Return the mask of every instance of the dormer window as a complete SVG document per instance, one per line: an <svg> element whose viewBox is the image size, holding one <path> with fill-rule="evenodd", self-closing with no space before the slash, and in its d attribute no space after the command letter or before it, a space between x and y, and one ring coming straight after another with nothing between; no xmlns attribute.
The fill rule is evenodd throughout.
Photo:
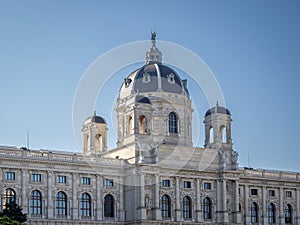
<svg viewBox="0 0 300 225"><path fill-rule="evenodd" d="M175 82L175 75L172 73L167 76L168 80L169 83L174 84Z"/></svg>
<svg viewBox="0 0 300 225"><path fill-rule="evenodd" d="M125 78L124 81L126 89L130 84L132 81L130 78Z"/></svg>
<svg viewBox="0 0 300 225"><path fill-rule="evenodd" d="M151 77L149 73L148 74L147 72L143 74L143 77L142 82L145 83L149 83L151 81Z"/></svg>

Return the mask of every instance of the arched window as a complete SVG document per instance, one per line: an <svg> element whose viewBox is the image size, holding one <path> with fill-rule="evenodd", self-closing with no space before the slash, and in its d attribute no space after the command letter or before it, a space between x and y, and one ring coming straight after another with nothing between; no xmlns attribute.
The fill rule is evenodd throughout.
<svg viewBox="0 0 300 225"><path fill-rule="evenodd" d="M63 192L61 191L56 194L55 208L56 206L55 214L58 215L67 215L67 195Z"/></svg>
<svg viewBox="0 0 300 225"><path fill-rule="evenodd" d="M128 121L128 131L127 129L128 134L132 134L133 132L133 121L132 116L129 116Z"/></svg>
<svg viewBox="0 0 300 225"><path fill-rule="evenodd" d="M33 190L30 195L30 200L29 204L30 210L30 215L41 215L42 213L42 197L41 192L37 190Z"/></svg>
<svg viewBox="0 0 300 225"><path fill-rule="evenodd" d="M258 207L257 203L253 202L251 204L251 210L250 208L251 212L250 210L251 222L254 223L258 223Z"/></svg>
<svg viewBox="0 0 300 225"><path fill-rule="evenodd" d="M185 196L183 199L183 218L186 219L192 218L192 202L190 198L191 197Z"/></svg>
<svg viewBox="0 0 300 225"><path fill-rule="evenodd" d="M173 112L172 111L169 115L168 123L169 127L169 133L172 133L177 134L178 132L178 122L177 115Z"/></svg>
<svg viewBox="0 0 300 225"><path fill-rule="evenodd" d="M292 206L290 204L286 204L285 207L285 223L288 224L292 224Z"/></svg>
<svg viewBox="0 0 300 225"><path fill-rule="evenodd" d="M272 224L275 223L276 223L276 216L275 205L273 203L269 203L271 204L268 204L268 222Z"/></svg>
<svg viewBox="0 0 300 225"><path fill-rule="evenodd" d="M206 219L212 219L212 207L211 200L207 197L205 197L203 201L203 218Z"/></svg>
<svg viewBox="0 0 300 225"><path fill-rule="evenodd" d="M112 195L109 194L105 196L104 201L104 217L114 217L114 199Z"/></svg>
<svg viewBox="0 0 300 225"><path fill-rule="evenodd" d="M220 131L222 136L222 143L227 143L227 142L226 127L224 126L222 126Z"/></svg>
<svg viewBox="0 0 300 225"><path fill-rule="evenodd" d="M8 189L4 190L3 195L3 209L7 208L6 207L6 204L8 204L12 202L15 202L16 200L16 195L14 190L10 188L6 188Z"/></svg>
<svg viewBox="0 0 300 225"><path fill-rule="evenodd" d="M90 217L91 215L91 198L89 194L88 193L84 193L81 195L80 204L80 216L86 217Z"/></svg>
<svg viewBox="0 0 300 225"><path fill-rule="evenodd" d="M102 151L102 148L103 144L102 146L103 142L102 144L103 139L102 141L102 135L100 134L96 134L95 136L95 140L94 145L96 150L98 150Z"/></svg>
<svg viewBox="0 0 300 225"><path fill-rule="evenodd" d="M162 218L170 218L171 216L171 201L169 196L167 195L163 195L161 200L161 204Z"/></svg>
<svg viewBox="0 0 300 225"><path fill-rule="evenodd" d="M139 118L139 133L142 134L147 134L147 118L143 115L142 114Z"/></svg>
<svg viewBox="0 0 300 225"><path fill-rule="evenodd" d="M211 127L210 126L209 133L209 143L214 143L214 129Z"/></svg>

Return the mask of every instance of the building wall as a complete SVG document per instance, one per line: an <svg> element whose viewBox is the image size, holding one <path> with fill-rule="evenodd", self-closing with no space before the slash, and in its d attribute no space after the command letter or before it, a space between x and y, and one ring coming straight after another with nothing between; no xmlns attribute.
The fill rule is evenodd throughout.
<svg viewBox="0 0 300 225"><path fill-rule="evenodd" d="M300 224L300 177L299 173L262 170L245 169L222 171L206 171L184 168L178 171L173 168L166 168L153 164L145 164L131 165L120 159L112 159L89 156L85 157L79 154L42 151L29 151L13 148L0 148L0 172L1 208L3 208L4 193L7 188L15 190L17 203L23 207L23 211L28 214L28 224L177 224L181 223L194 224L251 224L251 203L255 202L258 206L258 224L270 224L268 218L268 204L272 202L275 206L275 224L285 224L285 205L290 204L292 208L292 224ZM34 189L42 193L42 215L30 215L30 194ZM67 196L67 216L57 216L55 212L55 195L62 190ZM88 193L91 197L91 217L80 216L80 198L83 193ZM104 216L104 197L110 193L114 198L114 215L111 219ZM171 202L171 216L167 218L162 218L161 205L163 195L169 195ZM183 218L183 199L187 195L191 200L191 218ZM206 197L210 198L212 211L211 219L204 219L203 202ZM15 172L15 180L6 180L5 172ZM31 180L31 174L41 174L41 182L35 182ZM56 181L58 175L66 176L66 183L60 183ZM80 182L83 177L90 178L90 185L84 185ZM105 179L112 179L114 186L105 186ZM257 194L251 194L251 189L257 189ZM164 185L165 180L169 180L169 185ZM184 182L190 182L188 186L184 186Z"/></svg>

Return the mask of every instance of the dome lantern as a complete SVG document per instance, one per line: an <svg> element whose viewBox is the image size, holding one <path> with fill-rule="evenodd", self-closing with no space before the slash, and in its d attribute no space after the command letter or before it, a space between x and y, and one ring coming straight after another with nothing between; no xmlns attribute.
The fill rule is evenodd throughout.
<svg viewBox="0 0 300 225"><path fill-rule="evenodd" d="M147 64L156 63L161 63L162 59L162 53L156 46L156 32L152 32L151 35L152 46L146 53L146 62Z"/></svg>

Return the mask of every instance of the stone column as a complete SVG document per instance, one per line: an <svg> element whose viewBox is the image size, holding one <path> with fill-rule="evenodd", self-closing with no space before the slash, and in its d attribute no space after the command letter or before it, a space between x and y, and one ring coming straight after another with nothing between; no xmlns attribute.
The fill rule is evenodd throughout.
<svg viewBox="0 0 300 225"><path fill-rule="evenodd" d="M139 174L139 197L138 204L139 204L138 206L139 214L138 218L143 220L146 219L146 210L144 202L145 196L144 192L145 182L143 173Z"/></svg>
<svg viewBox="0 0 300 225"><path fill-rule="evenodd" d="M241 213L239 207L239 182L240 181L236 180L234 182L234 202L233 206L234 220L235 223L241 223Z"/></svg>
<svg viewBox="0 0 300 225"><path fill-rule="evenodd" d="M77 179L77 175L76 173L72 173L72 219L74 220L78 219L78 210L77 193L76 189L77 187L77 183L76 185Z"/></svg>
<svg viewBox="0 0 300 225"><path fill-rule="evenodd" d="M182 217L181 217L180 200L180 187L179 178L177 177L175 177L175 200L176 198L175 203L175 220L177 221L181 221Z"/></svg>
<svg viewBox="0 0 300 225"><path fill-rule="evenodd" d="M228 214L227 199L226 183L226 179L223 178L221 182L222 186L222 202L223 220L221 220L225 223L228 223Z"/></svg>
<svg viewBox="0 0 300 225"><path fill-rule="evenodd" d="M102 207L101 207L102 205L100 191L101 191L100 188L100 179L101 179L99 174L97 174L96 177L96 205L96 220L98 221L102 220Z"/></svg>
<svg viewBox="0 0 300 225"><path fill-rule="evenodd" d="M120 177L119 180L119 220L121 221L125 221L125 217L124 202L124 190L123 177Z"/></svg>
<svg viewBox="0 0 300 225"><path fill-rule="evenodd" d="M279 192L279 221L277 221L281 224L285 224L284 209L284 196L283 189L284 188L280 187Z"/></svg>
<svg viewBox="0 0 300 225"><path fill-rule="evenodd" d="M250 206L249 197L250 197L249 192L249 186L247 185L245 185L244 192L244 221L245 219L244 223L246 224L250 224L251 220L250 213L249 204Z"/></svg>
<svg viewBox="0 0 300 225"><path fill-rule="evenodd" d="M52 191L51 192L52 188L52 177L53 173L52 171L48 171L47 174L47 204L48 202L47 207L48 205L47 210L47 217L48 219L52 219L53 217L53 206Z"/></svg>
<svg viewBox="0 0 300 225"><path fill-rule="evenodd" d="M196 180L196 221L199 222L203 222L203 219L201 211L202 210L201 207L201 199L200 195L201 191L200 189L201 189L200 185L201 181L198 177Z"/></svg>
<svg viewBox="0 0 300 225"><path fill-rule="evenodd" d="M159 175L157 174L155 175L154 192L154 205L155 203L154 210L154 217L156 220L160 220L162 219L160 206L159 202L160 204L159 187L160 189Z"/></svg>
<svg viewBox="0 0 300 225"><path fill-rule="evenodd" d="M21 172L21 204L20 204L23 209L23 212L26 213L28 212L29 214L28 209L28 205L26 199L26 175L27 171L24 169L22 169Z"/></svg>
<svg viewBox="0 0 300 225"><path fill-rule="evenodd" d="M265 186L262 186L262 204L260 212L261 210L261 221L258 221L262 224L268 224L267 209L266 202L267 190ZM260 216L260 213L259 214Z"/></svg>

